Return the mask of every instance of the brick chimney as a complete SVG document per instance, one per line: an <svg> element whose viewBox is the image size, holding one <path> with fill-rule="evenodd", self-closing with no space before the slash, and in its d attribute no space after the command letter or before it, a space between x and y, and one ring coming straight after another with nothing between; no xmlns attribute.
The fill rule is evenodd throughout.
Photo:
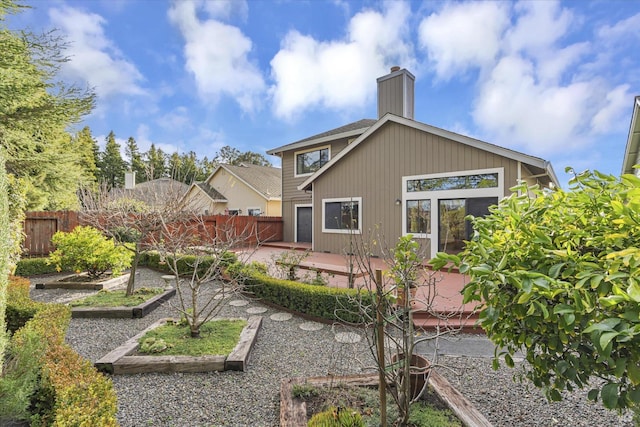
<svg viewBox="0 0 640 427"><path fill-rule="evenodd" d="M386 113L390 113L413 120L414 118L414 87L415 77L408 71L397 66L392 66L390 73L377 79L378 95L378 118L382 118Z"/></svg>

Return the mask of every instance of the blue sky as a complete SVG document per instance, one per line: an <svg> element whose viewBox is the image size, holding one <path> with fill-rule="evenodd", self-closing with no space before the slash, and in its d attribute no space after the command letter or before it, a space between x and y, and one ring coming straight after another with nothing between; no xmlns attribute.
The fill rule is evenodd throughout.
<svg viewBox="0 0 640 427"><path fill-rule="evenodd" d="M100 144L112 129L121 143L132 135L143 152L153 143L169 153L194 151L210 158L224 145L260 152L363 118L376 118L376 78L387 73L393 64L409 69L416 77L416 120L550 160L563 185L568 181L565 166L619 174L630 124L634 96L640 94L640 0L481 2L427 1L308 1L276 0L234 1L88 0L84 1L26 0L33 8L8 19L9 26L39 32L54 28L67 37L69 60L60 73L67 80L94 87L98 97L97 109L79 126L89 125ZM269 157L278 166L278 158Z"/></svg>

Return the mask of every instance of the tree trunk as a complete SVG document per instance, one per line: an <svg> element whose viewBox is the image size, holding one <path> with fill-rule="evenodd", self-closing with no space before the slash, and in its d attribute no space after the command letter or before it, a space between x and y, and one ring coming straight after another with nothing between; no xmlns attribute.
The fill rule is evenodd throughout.
<svg viewBox="0 0 640 427"><path fill-rule="evenodd" d="M126 294L127 297L132 296L135 290L135 277L138 263L141 256L140 249L137 242L135 248L134 256L130 270L130 276L127 283Z"/></svg>

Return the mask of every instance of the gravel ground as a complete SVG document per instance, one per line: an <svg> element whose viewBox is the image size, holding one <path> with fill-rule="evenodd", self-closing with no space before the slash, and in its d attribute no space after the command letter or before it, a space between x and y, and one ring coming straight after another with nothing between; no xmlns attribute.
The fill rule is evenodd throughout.
<svg viewBox="0 0 640 427"><path fill-rule="evenodd" d="M302 330L299 326L309 321L296 316L286 321L275 321L269 317L279 311L267 306L247 372L233 372L186 374L153 374L117 375L112 377L118 400L118 419L122 427L159 426L277 426L279 422L279 389L282 378L370 372L373 363L365 339L357 343L339 343L334 339L337 332L355 332L362 336L362 331L328 325L317 331ZM440 358L440 363L451 368L439 370L496 426L633 426L630 414L620 416L586 400L586 392L569 393L562 402L548 403L539 390L513 381L514 370L505 368L493 372L489 358L453 357ZM67 336L68 343L82 355L94 362L160 318L177 316L173 304L177 304L177 296L170 301L142 319L72 319ZM65 302L83 293L61 290L36 290L32 288L32 298L36 300ZM141 268L136 286L164 286L159 273ZM220 315L226 317L249 317L247 309L263 306L252 300L248 306L235 307L225 303ZM49 277L31 281L43 282L55 278Z"/></svg>

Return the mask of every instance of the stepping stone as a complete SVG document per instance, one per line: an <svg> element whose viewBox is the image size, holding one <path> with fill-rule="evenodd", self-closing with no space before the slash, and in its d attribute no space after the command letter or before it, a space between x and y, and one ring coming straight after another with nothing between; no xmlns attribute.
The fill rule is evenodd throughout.
<svg viewBox="0 0 640 427"><path fill-rule="evenodd" d="M229 305L236 307L238 307L245 306L249 304L249 301L245 300L233 300L229 302Z"/></svg>
<svg viewBox="0 0 640 427"><path fill-rule="evenodd" d="M267 308L263 307L251 307L246 310L246 312L249 314L258 314L265 313L267 310Z"/></svg>
<svg viewBox="0 0 640 427"><path fill-rule="evenodd" d="M338 332L340 333L336 333L334 337L336 341L340 343L351 344L361 342L362 338L359 334L352 332Z"/></svg>
<svg viewBox="0 0 640 427"><path fill-rule="evenodd" d="M316 331L321 330L324 326L323 324L316 322L306 322L299 325L300 329L307 331Z"/></svg>
<svg viewBox="0 0 640 427"><path fill-rule="evenodd" d="M276 313L270 316L270 319L276 321L286 321L291 319L292 318L292 314L291 313L283 312L278 312L280 313Z"/></svg>

